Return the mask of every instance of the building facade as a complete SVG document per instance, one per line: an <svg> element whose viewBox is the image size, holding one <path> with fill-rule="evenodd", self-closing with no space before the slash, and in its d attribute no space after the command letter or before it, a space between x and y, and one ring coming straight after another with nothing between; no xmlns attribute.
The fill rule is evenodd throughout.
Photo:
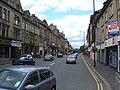
<svg viewBox="0 0 120 90"><path fill-rule="evenodd" d="M108 0L102 4L104 5L102 9L100 9L98 14L95 19L94 17L95 30L94 28L95 32L96 39L95 42L95 46L97 47L97 51L95 55L96 56L95 60L105 64L106 66L110 66L116 68L117 71L119 71L120 53L119 40L120 42L120 26L119 28L120 24L120 0ZM88 28L88 32L91 34L87 34L87 40L89 44L88 46L89 50L88 48L89 53L94 55L92 51L92 49L94 42L91 42L91 41L94 37L92 33L90 33L93 29L92 24L93 24L91 20ZM95 59L92 57L91 57L91 58ZM94 14L93 17L95 14L94 12ZM96 12L98 12L97 10Z"/></svg>
<svg viewBox="0 0 120 90"><path fill-rule="evenodd" d="M34 57L38 57L43 56L48 53L55 55L60 51L61 51L64 53L65 53L64 49L70 47L65 47L66 42L69 42L65 39L65 35L58 30L56 26L57 25L48 25L46 20L41 20L33 14L30 14L29 10L23 10L21 5L20 0L1 0L0 3L0 58L4 58L8 59L13 58L22 54L26 53L33 54ZM67 46L69 46L68 44Z"/></svg>

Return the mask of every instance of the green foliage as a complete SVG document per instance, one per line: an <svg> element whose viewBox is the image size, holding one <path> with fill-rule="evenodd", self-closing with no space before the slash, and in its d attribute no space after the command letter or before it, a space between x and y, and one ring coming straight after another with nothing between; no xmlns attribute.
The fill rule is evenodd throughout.
<svg viewBox="0 0 120 90"><path fill-rule="evenodd" d="M84 45L80 47L80 52L83 53L84 51Z"/></svg>

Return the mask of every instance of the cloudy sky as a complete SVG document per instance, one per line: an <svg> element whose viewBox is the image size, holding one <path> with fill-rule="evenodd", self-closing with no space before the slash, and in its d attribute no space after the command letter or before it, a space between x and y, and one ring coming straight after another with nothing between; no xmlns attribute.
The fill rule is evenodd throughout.
<svg viewBox="0 0 120 90"><path fill-rule="evenodd" d="M22 5L23 10L29 10L31 14L35 14L38 18L42 20L44 19L49 23L47 24L54 23L52 24L57 25L57 27L60 31L61 32L63 31L66 37L70 43L74 48L78 48L84 44L84 37L86 37L88 27L90 20L90 15L93 14L93 0L20 0ZM105 0L95 0L95 10L98 10L102 8L103 6L103 2L107 1Z"/></svg>

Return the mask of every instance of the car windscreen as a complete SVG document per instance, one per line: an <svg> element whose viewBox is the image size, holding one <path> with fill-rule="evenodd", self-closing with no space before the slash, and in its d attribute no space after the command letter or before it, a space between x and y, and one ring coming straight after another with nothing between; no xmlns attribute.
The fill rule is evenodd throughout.
<svg viewBox="0 0 120 90"><path fill-rule="evenodd" d="M4 70L0 70L0 88L8 89L12 90L11 89L13 90L18 88L18 87L21 83L26 73L22 72L19 72L14 70L2 69Z"/></svg>
<svg viewBox="0 0 120 90"><path fill-rule="evenodd" d="M47 55L44 57L50 57L52 55Z"/></svg>
<svg viewBox="0 0 120 90"><path fill-rule="evenodd" d="M75 59L75 57L73 56L68 56L69 59Z"/></svg>

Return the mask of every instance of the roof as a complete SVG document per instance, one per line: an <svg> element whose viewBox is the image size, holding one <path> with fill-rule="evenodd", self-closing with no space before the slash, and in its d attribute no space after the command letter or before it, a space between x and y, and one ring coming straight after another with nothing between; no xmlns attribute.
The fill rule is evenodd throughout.
<svg viewBox="0 0 120 90"><path fill-rule="evenodd" d="M28 72L33 71L37 69L42 69L40 70L45 69L49 69L47 70L51 69L48 67L44 67L36 66L24 65L18 65L14 66L11 66L3 68L4 69L6 69L18 71L27 73Z"/></svg>

